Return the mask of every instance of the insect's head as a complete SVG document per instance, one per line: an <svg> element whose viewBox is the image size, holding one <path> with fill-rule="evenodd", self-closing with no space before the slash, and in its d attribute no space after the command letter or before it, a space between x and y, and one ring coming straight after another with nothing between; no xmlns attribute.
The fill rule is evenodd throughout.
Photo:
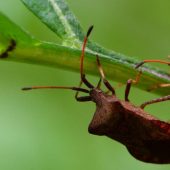
<svg viewBox="0 0 170 170"><path fill-rule="evenodd" d="M90 93L91 100L96 103L98 103L100 99L102 99L104 94L106 94L99 88L94 87L94 88L91 89L89 95Z"/></svg>

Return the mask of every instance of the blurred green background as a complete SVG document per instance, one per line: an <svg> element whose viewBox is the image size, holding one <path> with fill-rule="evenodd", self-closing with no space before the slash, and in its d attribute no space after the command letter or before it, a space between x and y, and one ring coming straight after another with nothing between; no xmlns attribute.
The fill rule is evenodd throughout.
<svg viewBox="0 0 170 170"><path fill-rule="evenodd" d="M38 90L25 92L21 91L21 87L47 85L70 86L78 86L80 79L80 74L40 66L17 63L0 61L0 77L1 77L0 90L0 166L2 170L47 170L69 169L80 170L86 169L101 170L106 169L110 170L114 169L139 170L170 170L170 165L160 165L148 164L135 160L128 152L124 146L106 137L99 137L88 134L87 128L93 116L95 109L95 104L91 102L79 103L74 99L75 92L67 90ZM68 0L66 1L80 22L85 32L92 23L95 26L90 38L96 42L107 48L126 55L140 60L149 59L158 59L167 60L167 56L170 52L170 1L140 0L136 1L132 0L107 0L103 1L95 0ZM18 0L0 0L0 10L5 14L13 21L32 35L39 39L60 44L60 39L44 25ZM170 118L169 109L169 101L146 107L145 111L158 117L166 121ZM132 103L139 105L158 96L132 88L130 95L130 99ZM124 95L125 85L117 90L117 95L120 99L124 99ZM88 76L88 78L93 84L97 84L99 78ZM156 65L168 71L168 67L160 64L154 64ZM116 82L110 82L115 86L119 83Z"/></svg>

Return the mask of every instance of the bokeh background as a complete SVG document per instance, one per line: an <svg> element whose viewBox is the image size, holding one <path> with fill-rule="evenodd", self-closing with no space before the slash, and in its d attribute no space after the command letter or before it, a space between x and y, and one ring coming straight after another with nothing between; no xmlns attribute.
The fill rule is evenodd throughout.
<svg viewBox="0 0 170 170"><path fill-rule="evenodd" d="M2 170L66 170L70 169L79 170L88 170L86 169L101 170L105 169L110 170L114 169L139 170L170 170L170 165L159 165L147 164L136 160L131 156L123 145L106 137L99 137L88 134L87 128L93 116L95 109L95 104L91 102L79 103L74 99L75 92L67 90L38 90L25 92L21 91L21 87L47 85L70 86L78 86L80 79L80 75L76 73L39 66L19 63L0 61L0 76L1 80L0 87L0 166ZM170 54L170 0L161 1L153 0L140 0L136 1L132 0L66 0L72 10L77 17L81 24L85 32L91 24L95 25L94 29L90 37L91 39L105 47L140 60L149 59L157 59L168 60L166 56ZM0 0L0 10L5 14L13 21L32 35L37 38L42 40L61 44L59 38L44 25L24 6L20 0ZM169 107L169 101L146 107L146 111L166 121L170 118ZM158 96L133 88L130 94L131 103L138 105L148 100L158 97ZM125 85L117 90L117 94L119 98L123 99L124 95ZM93 83L97 83L99 78L88 76L88 79ZM169 67L159 64L154 64L168 71ZM119 82L110 82L115 86Z"/></svg>

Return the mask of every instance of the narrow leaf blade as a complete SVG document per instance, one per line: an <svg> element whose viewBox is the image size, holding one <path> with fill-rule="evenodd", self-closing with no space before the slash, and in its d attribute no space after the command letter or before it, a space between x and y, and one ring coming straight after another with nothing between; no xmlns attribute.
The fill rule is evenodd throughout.
<svg viewBox="0 0 170 170"><path fill-rule="evenodd" d="M77 48L81 48L85 33L84 35L84 33L78 21L70 9L67 4L64 0L43 0L39 1L35 0L22 0L22 1L30 11L31 11L45 24L54 32L60 37L63 42L64 45L73 47Z"/></svg>

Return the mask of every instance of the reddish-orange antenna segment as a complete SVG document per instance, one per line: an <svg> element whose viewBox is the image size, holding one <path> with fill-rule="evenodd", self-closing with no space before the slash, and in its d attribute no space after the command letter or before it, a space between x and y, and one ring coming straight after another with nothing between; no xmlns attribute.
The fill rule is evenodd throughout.
<svg viewBox="0 0 170 170"><path fill-rule="evenodd" d="M136 69L145 63L151 62L155 62L167 64L170 66L170 62L168 62L160 60L146 60L142 62L137 65L136 65L134 69Z"/></svg>
<svg viewBox="0 0 170 170"><path fill-rule="evenodd" d="M85 93L89 93L89 90L83 89L84 88L71 87L67 87L53 86L38 86L34 87L28 87L22 88L22 90L26 90L37 89L48 89L46 88L53 89L69 89L77 91L80 91Z"/></svg>
<svg viewBox="0 0 170 170"><path fill-rule="evenodd" d="M83 65L84 53L87 40L87 39L91 32L94 26L92 25L89 29L84 40L84 42L81 56L81 79L83 76Z"/></svg>

